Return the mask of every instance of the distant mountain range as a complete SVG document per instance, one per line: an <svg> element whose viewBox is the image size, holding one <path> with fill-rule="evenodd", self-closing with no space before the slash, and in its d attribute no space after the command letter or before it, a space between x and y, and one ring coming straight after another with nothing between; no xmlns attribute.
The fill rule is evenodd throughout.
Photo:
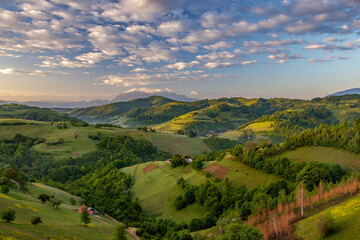
<svg viewBox="0 0 360 240"><path fill-rule="evenodd" d="M138 91L128 91L130 92L126 92L122 93L113 99L112 102L124 102L129 101L140 98L145 98L153 96L159 96L167 98L173 100L177 101L190 102L196 101L199 99L191 98L190 98L184 95L177 94L173 92L167 91L150 92Z"/></svg>
<svg viewBox="0 0 360 240"><path fill-rule="evenodd" d="M199 100L194 98L189 98L184 95L180 95L173 92L165 91L154 92L134 91L129 92L125 92L120 94L111 100L100 100L100 99L89 101L51 101L53 100L47 101L29 101L25 102L13 101L4 101L0 100L0 105L8 104L13 103L43 108L63 108L70 109L81 108L85 108L95 106L99 106L119 102L126 102L137 99L142 98L146 98L152 96L159 96L167 98L176 101L191 102Z"/></svg>
<svg viewBox="0 0 360 240"><path fill-rule="evenodd" d="M350 89L342 91L337 92L330 95L327 96L340 96L352 94L359 94L360 96L360 88L354 88Z"/></svg>

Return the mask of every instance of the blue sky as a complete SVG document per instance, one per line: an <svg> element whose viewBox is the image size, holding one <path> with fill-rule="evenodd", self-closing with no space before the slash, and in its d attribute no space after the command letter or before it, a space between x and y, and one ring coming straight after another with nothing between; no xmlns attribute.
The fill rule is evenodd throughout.
<svg viewBox="0 0 360 240"><path fill-rule="evenodd" d="M360 0L318 0L244 1L211 0L207 1L181 0L177 1L159 0L0 0L0 99L35 100L54 99L71 100L110 99L122 92L139 90L151 92L171 91L199 98L215 98L225 96L311 98L354 87L360 87Z"/></svg>

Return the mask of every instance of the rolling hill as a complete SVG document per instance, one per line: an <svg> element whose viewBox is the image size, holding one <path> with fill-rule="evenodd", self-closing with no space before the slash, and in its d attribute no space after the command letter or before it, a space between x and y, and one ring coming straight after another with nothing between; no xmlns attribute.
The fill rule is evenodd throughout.
<svg viewBox="0 0 360 240"><path fill-rule="evenodd" d="M191 102L174 101L163 97L151 97L116 103L95 107L71 110L69 114L91 123L110 123L129 128L140 126L151 126L159 131L174 132L181 130L186 133L193 129L203 136L209 131L214 131L222 137L228 137L235 139L248 137L243 131L254 133L255 139L259 140L261 135L272 135L272 141L281 142L284 136L308 128L313 128L321 124L336 124L342 121L354 122L360 115L360 95L347 95L305 100L276 98L272 99L223 98L210 100L202 100ZM266 127L258 127L265 124Z"/></svg>
<svg viewBox="0 0 360 240"><path fill-rule="evenodd" d="M134 111L138 110L142 111L152 106L160 106L173 101L173 100L162 97L154 96L152 97L137 99L127 102L121 102L104 105L85 108L75 109L69 112L70 115L77 117L81 119L90 123L120 123L123 117L123 124L126 123L126 118L124 114L130 111Z"/></svg>
<svg viewBox="0 0 360 240"><path fill-rule="evenodd" d="M80 215L77 211L81 204L81 199L63 191L40 183L28 184L28 192L27 194L22 191L18 191L16 187L11 188L9 193L0 193L0 209L4 209L10 207L14 209L16 213L16 217L14 223L7 223L4 221L0 221L0 239L34 240L41 239L83 239L100 240L112 238L117 222L108 217L103 215L91 217L91 223L86 227L80 223ZM60 200L63 202L57 210L48 203L43 205L37 198L39 193L44 193L50 196L54 195L55 199ZM36 225L30 223L31 216L40 216L43 223ZM76 203L74 206L70 204L70 198L75 199Z"/></svg>
<svg viewBox="0 0 360 240"><path fill-rule="evenodd" d="M4 105L0 105L0 119L23 119L39 121L54 121L58 122L63 121L67 121L71 120L76 122L80 122L80 120L65 113L59 113L50 109L44 108L32 107L24 105L12 104L8 104Z"/></svg>
<svg viewBox="0 0 360 240"><path fill-rule="evenodd" d="M92 126L86 127L80 127L69 125L67 129L60 129L47 122L25 120L7 119L0 119L0 130L1 132L0 139L12 139L17 133L30 137L38 137L43 138L47 141L55 141L60 138L65 139L64 143L51 147L48 146L44 143L34 146L34 149L42 153L50 153L57 159L75 157L90 152L95 149L97 141L90 139L89 136L94 135L107 136L111 137L128 135L136 139L145 138L161 150L175 154L178 153L185 155L196 155L211 151L210 150L203 141L202 138L189 138L186 136L174 134L146 132L141 132L134 130L130 130L108 127L100 127L96 128ZM11 123L18 123L15 125Z"/></svg>
<svg viewBox="0 0 360 240"><path fill-rule="evenodd" d="M230 156L226 156L222 161L217 161L207 162L203 171L195 171L190 166L171 168L171 163L154 161L156 162L139 164L121 169L122 172L133 177L134 184L131 189L132 195L134 199L138 199L146 214L158 218L170 218L179 223L185 222L188 223L194 218L200 218L206 211L198 204L193 204L179 211L176 210L173 204L174 200L181 192L176 184L178 179L183 178L190 184L199 185L209 181L215 181L211 178L207 177L206 172L212 171L216 176L219 172L222 176L220 181L216 179L216 183L223 183L227 177L231 184L236 186L245 185L249 188L253 187L257 187L264 184L283 179L275 175L263 173L248 166L240 162L232 160Z"/></svg>

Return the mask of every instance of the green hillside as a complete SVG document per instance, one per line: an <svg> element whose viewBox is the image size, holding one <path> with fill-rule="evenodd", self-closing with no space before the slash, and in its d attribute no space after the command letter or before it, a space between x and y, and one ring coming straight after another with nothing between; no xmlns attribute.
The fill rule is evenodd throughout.
<svg viewBox="0 0 360 240"><path fill-rule="evenodd" d="M163 97L153 96L152 97L137 99L127 102L121 102L104 105L78 109L75 109L69 112L70 115L77 117L81 119L90 123L117 123L118 119L124 117L124 114L130 111L138 111L142 112L152 106L160 106L172 101L174 101Z"/></svg>
<svg viewBox="0 0 360 240"><path fill-rule="evenodd" d="M311 240L315 240L324 239L320 235L317 225L318 218L328 212L334 217L337 228L337 232L336 232L325 239L334 240L345 240L360 239L360 230L359 226L360 218L360 194L350 199L345 202L335 206L301 221L297 224L295 234L303 239Z"/></svg>
<svg viewBox="0 0 360 240"><path fill-rule="evenodd" d="M50 109L45 108L31 107L25 105L13 104L7 104L5 105L0 105L0 119L23 119L39 121L53 121L57 122L64 121L68 121L72 118L72 121L79 122L80 120L69 115L65 113L59 113Z"/></svg>
<svg viewBox="0 0 360 240"><path fill-rule="evenodd" d="M32 240L39 239L57 239L61 240L66 239L91 239L95 240L112 239L116 224L112 219L102 215L91 217L91 223L86 227L80 223L80 214L76 212L80 205L80 198L69 194L61 190L38 183L28 184L28 195L14 187L10 189L10 192L5 194L0 193L0 210L10 207L16 211L16 217L14 223L7 223L1 220L0 223L0 239L7 239ZM43 204L36 198L41 192L51 196L54 195L55 199L63 201L58 210L49 204ZM36 225L30 223L31 216L40 216L43 223ZM70 205L70 198L73 198L77 201L75 206Z"/></svg>
<svg viewBox="0 0 360 240"><path fill-rule="evenodd" d="M94 150L97 142L89 138L89 135L112 136L130 136L139 139L143 138L148 140L151 142L161 150L172 153L178 153L186 155L197 155L210 150L202 140L201 138L190 138L180 135L163 133L139 132L136 130L128 130L117 128L106 127L96 128L92 126L86 127L78 127L71 125L66 129L60 129L52 125L48 122L17 120L0 119L0 130L1 132L0 139L11 139L18 133L30 137L37 137L44 138L48 141L55 141L60 138L62 138L66 141L62 144L59 144L55 146L49 146L45 143L39 144L34 147L37 151L44 153L52 153L57 158L68 157L72 156L75 157ZM20 125L4 125L1 123L10 123L8 122L24 123Z"/></svg>
<svg viewBox="0 0 360 240"><path fill-rule="evenodd" d="M282 154L274 156L277 157L282 158L286 157L294 161L304 162L315 161L325 163L337 163L343 167L350 170L355 169L360 172L360 155L348 152L341 149L332 148L328 147L302 147L295 150L286 152Z"/></svg>
<svg viewBox="0 0 360 240"><path fill-rule="evenodd" d="M192 219L201 217L205 212L203 208L198 204L193 204L181 210L176 210L173 204L174 200L181 192L176 184L177 180L181 177L187 182L194 185L199 185L208 181L213 181L213 178L206 178L207 169L215 164L223 167L227 172L219 183L223 183L227 179L236 186L245 185L249 188L258 186L283 179L275 175L267 174L252 168L240 162L232 160L229 155L221 161L211 162L207 162L202 172L195 171L189 166L183 167L171 168L171 163L159 162L146 163L124 168L120 170L126 174L130 174L133 178L134 184L131 189L132 197L139 200L139 202L146 213L157 218L170 218L180 223L185 222L189 223Z"/></svg>

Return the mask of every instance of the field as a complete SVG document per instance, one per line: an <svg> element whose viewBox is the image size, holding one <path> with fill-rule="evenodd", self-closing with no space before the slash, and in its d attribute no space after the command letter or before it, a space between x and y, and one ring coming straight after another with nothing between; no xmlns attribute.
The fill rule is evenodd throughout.
<svg viewBox="0 0 360 240"><path fill-rule="evenodd" d="M291 160L303 162L314 161L325 163L337 163L343 167L349 169L353 168L360 172L360 155L355 154L347 152L343 150L339 149L324 147L303 147L297 149L293 151L286 152L281 154L274 157L286 157Z"/></svg>
<svg viewBox="0 0 360 240"><path fill-rule="evenodd" d="M330 211L335 220L338 230L336 233L326 238L330 240L345 240L360 239L360 230L359 226L360 220L360 194L355 197L350 199L345 202L330 208L327 210L319 213L301 221L297 225L296 230L296 234L304 239L309 240L315 240L322 239L318 230L316 223L318 218L327 211Z"/></svg>
<svg viewBox="0 0 360 240"><path fill-rule="evenodd" d="M54 188L38 183L28 184L28 195L14 187L12 187L9 193L5 194L0 193L0 208L1 210L7 207L13 208L16 212L16 220L12 223L7 223L1 220L0 223L0 239L17 239L22 240L45 239L95 239L93 240L111 239L117 223L105 216L97 216L91 217L91 223L86 227L80 223L80 214L76 212L80 205L80 198L71 195L58 189ZM49 203L43 204L36 198L39 193L45 193L49 195L54 195L56 199L63 201L58 210L52 207ZM37 225L32 225L29 219L33 216L40 216L43 222ZM70 198L72 197L77 201L75 206L70 205Z"/></svg>
<svg viewBox="0 0 360 240"><path fill-rule="evenodd" d="M184 222L190 223L191 219L201 217L205 212L199 204L193 204L179 211L176 210L173 205L173 201L177 195L181 194L176 185L176 181L182 176L188 183L199 185L206 182L206 178L204 174L201 174L194 171L189 167L179 167L172 169L170 163L162 162L155 162L151 163L146 163L121 169L124 173L129 174L134 177L135 182L132 188L133 199L138 198L141 205L146 213L152 216L160 218L170 218L179 223Z"/></svg>
<svg viewBox="0 0 360 240"><path fill-rule="evenodd" d="M223 182L227 177L230 182L238 185L243 184L249 188L258 186L263 184L267 184L274 181L281 180L282 178L275 175L265 173L259 170L255 170L255 169L244 164L240 162L232 160L230 155L228 155L221 161L215 163L223 167L232 170L222 178Z"/></svg>
<svg viewBox="0 0 360 240"><path fill-rule="evenodd" d="M162 162L155 162L151 163L146 163L124 168L121 171L134 177L134 184L132 188L133 199L138 199L145 212L152 216L160 218L170 218L178 222L185 222L189 223L191 219L203 216L204 210L199 204L193 204L177 212L173 205L174 198L182 192L176 187L176 181L181 177L191 184L198 185L204 183L208 180L212 180L214 178L206 178L204 173L192 170L189 166L183 167L171 168L170 163ZM281 178L274 175L266 174L249 167L242 163L231 160L228 156L220 162L210 162L206 163L205 170L209 167L216 165L220 167L211 174L217 175L221 173L216 171L221 170L222 181L228 178L230 182L236 185L244 184L249 188L257 186L281 179ZM225 174L221 169L226 169Z"/></svg>
<svg viewBox="0 0 360 240"><path fill-rule="evenodd" d="M274 121L267 121L263 122L253 123L242 129L247 130L251 130L255 132L264 131L272 131L273 129L272 125L274 124Z"/></svg>
<svg viewBox="0 0 360 240"><path fill-rule="evenodd" d="M148 140L157 147L162 150L172 153L179 153L185 155L196 155L210 151L209 149L200 137L196 138L191 138L181 135L162 133L140 132L133 130L128 130L116 128L112 128L104 127L100 128L88 127L76 127L72 126L67 129L59 129L47 122L36 122L32 121L32 123L37 125L0 125L0 130L1 132L0 139L7 139L12 138L15 134L20 133L23 135L31 137L42 137L49 141L55 141L61 137L65 139L65 143L55 146L58 148L50 148L44 144L40 144L34 147L38 152L51 153L57 158L74 156L78 156L91 151L95 149L96 142L87 137L90 135L113 136L120 136L127 135L138 139L143 138ZM9 122L10 120L0 120L0 122ZM24 120L11 120L13 121L18 121L25 122Z"/></svg>

